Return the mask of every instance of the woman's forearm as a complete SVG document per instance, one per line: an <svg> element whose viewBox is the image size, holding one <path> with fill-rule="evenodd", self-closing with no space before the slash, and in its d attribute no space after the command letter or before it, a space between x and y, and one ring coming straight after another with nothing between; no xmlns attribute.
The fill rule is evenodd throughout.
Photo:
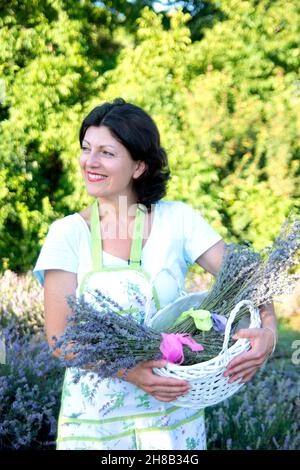
<svg viewBox="0 0 300 470"><path fill-rule="evenodd" d="M273 302L272 303L264 304L260 307L259 312L260 310L260 315L262 322L262 327L269 327L275 332L277 332L277 326L276 315Z"/></svg>
<svg viewBox="0 0 300 470"><path fill-rule="evenodd" d="M273 302L270 303L264 304L259 308L259 310L262 324L261 326L272 331L274 336L274 342L273 344L275 345L277 341L277 323L275 310Z"/></svg>

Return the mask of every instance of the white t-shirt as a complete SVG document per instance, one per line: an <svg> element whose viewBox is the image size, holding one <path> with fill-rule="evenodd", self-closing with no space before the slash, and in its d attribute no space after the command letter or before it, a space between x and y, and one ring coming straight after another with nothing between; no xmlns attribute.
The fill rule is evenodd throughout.
<svg viewBox="0 0 300 470"><path fill-rule="evenodd" d="M201 215L200 212L183 202L179 201L166 201L160 200L155 205L152 225L150 234L142 250L141 263L142 268L149 273L151 281L156 289L161 308L171 302L182 292L188 267L194 263L198 257L223 238ZM78 286L76 292L78 297L81 281L86 273L92 271L91 244L91 231L83 218L78 212L52 222L33 271L35 276L43 287L44 283L44 270L51 269L58 269L70 272L77 273ZM128 267L127 261L103 251L103 267Z"/></svg>

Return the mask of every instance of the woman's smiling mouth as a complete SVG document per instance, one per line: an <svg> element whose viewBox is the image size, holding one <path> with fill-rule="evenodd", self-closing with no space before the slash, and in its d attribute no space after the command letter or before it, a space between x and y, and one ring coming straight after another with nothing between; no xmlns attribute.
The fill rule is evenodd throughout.
<svg viewBox="0 0 300 470"><path fill-rule="evenodd" d="M105 175L99 174L97 173L87 172L87 178L89 182L98 182L103 181L108 177Z"/></svg>

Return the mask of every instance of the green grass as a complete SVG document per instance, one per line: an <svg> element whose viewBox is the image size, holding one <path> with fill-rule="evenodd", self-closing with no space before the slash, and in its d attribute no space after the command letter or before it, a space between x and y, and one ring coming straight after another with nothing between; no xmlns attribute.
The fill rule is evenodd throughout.
<svg viewBox="0 0 300 470"><path fill-rule="evenodd" d="M278 343L276 349L274 353L274 359L285 359L288 361L290 360L292 355L295 350L292 347L293 342L300 339L300 330L294 329L292 324L290 320L286 319L279 319L278 324Z"/></svg>

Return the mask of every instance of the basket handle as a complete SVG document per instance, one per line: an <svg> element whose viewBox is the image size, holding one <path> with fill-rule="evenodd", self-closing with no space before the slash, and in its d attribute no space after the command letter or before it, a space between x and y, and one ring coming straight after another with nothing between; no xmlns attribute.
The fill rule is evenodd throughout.
<svg viewBox="0 0 300 470"><path fill-rule="evenodd" d="M257 319L260 321L260 318L258 309L254 307L253 303L249 300L242 300L236 305L230 313L226 326L224 340L222 350L220 354L224 353L228 349L228 345L231 329L231 327L237 313L243 305L247 305L250 312L250 324L255 323Z"/></svg>

